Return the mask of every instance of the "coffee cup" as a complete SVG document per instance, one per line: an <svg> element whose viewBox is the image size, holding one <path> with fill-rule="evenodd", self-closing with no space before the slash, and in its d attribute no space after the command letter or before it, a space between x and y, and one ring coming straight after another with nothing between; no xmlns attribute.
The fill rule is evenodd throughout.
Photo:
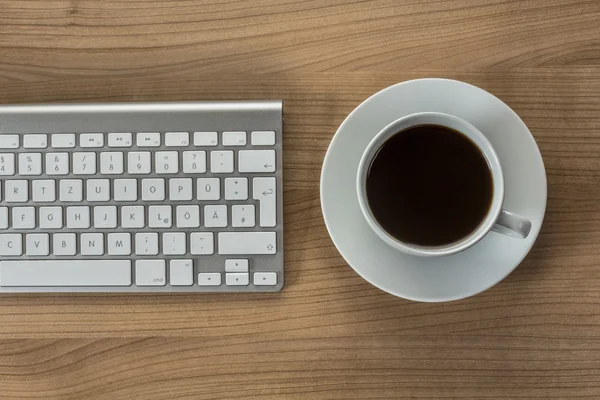
<svg viewBox="0 0 600 400"><path fill-rule="evenodd" d="M446 256L466 250L477 243L492 231L517 238L526 238L531 230L531 222L525 218L503 208L505 187L501 164L493 147L483 133L467 121L451 115L433 112L423 112L409 115L392 122L385 127L373 138L364 151L359 164L356 185L360 208L370 228L387 244L400 251L413 256ZM369 200L368 184L370 170L374 161L390 140L408 132L413 132L417 127L430 127L454 132L468 140L480 153L489 171L489 204L476 225L469 233L448 243L425 244L411 241L390 233L389 223L375 214ZM428 225L432 230L436 229L436 219L428 220ZM428 215L417 214L410 217L427 219ZM443 195L435 200L444 205ZM451 215L454 221L462 215ZM402 185L397 190L402 193ZM402 207L404 203L400 202L398 207ZM403 224L400 219L396 224ZM392 175L389 180L395 180ZM453 151L450 146L448 152ZM449 208L448 213L453 211Z"/></svg>

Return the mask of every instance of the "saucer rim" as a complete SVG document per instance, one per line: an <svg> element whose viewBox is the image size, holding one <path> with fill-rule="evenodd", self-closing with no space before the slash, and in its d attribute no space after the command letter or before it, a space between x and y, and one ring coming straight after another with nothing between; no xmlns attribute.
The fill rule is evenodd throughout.
<svg viewBox="0 0 600 400"><path fill-rule="evenodd" d="M484 89L466 82L447 78L420 78L400 82L385 88L369 96L352 110L345 118L336 131L328 146L322 165L320 177L320 194L321 210L328 234L340 254L345 261L358 275L377 288L398 297L417 302L444 302L461 300L483 292L498 284L514 271L528 255L538 239L545 217L547 206L547 177L545 165L538 145L526 124L514 110L498 97ZM528 246L523 249L523 253L516 261L514 267L507 269L506 273L501 275L499 279L474 290L461 292L460 294L434 297L430 296L413 296L402 293L383 282L375 282L368 278L350 263L341 247L329 228L332 223L329 219L325 210L324 191L324 176L328 165L332 163L330 150L340 137L340 132L347 126L354 115L360 112L363 105L386 92L396 90L405 85L413 84L419 82L434 84L441 82L452 82L462 85L469 86L475 89L495 98L503 108L509 111L513 118L518 119L525 128L528 135L522 135L532 144L541 169L544 191L543 202L540 206L541 212L540 223L537 231L531 233L535 236ZM477 247L479 243L475 243L472 247L447 257L457 258L472 248ZM411 114L397 116L401 118ZM427 110L434 112L436 110Z"/></svg>

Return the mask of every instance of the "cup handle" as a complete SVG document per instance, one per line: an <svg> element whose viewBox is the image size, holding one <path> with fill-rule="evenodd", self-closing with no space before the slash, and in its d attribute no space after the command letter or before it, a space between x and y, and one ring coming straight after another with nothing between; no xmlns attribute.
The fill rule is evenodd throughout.
<svg viewBox="0 0 600 400"><path fill-rule="evenodd" d="M532 225L530 221L523 217L502 209L498 218L495 224L492 228L492 231L513 237L524 239L529 235Z"/></svg>

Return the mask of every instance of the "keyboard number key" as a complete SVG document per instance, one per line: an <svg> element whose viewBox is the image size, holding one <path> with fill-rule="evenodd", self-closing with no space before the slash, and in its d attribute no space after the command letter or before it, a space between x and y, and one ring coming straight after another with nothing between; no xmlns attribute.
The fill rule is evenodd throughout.
<svg viewBox="0 0 600 400"><path fill-rule="evenodd" d="M9 153L2 153L0 156L0 176L11 176L15 174L15 154Z"/></svg>
<svg viewBox="0 0 600 400"><path fill-rule="evenodd" d="M46 153L46 175L67 175L69 172L69 157L68 153Z"/></svg>
<svg viewBox="0 0 600 400"><path fill-rule="evenodd" d="M96 153L92 152L79 152L73 154L72 158L73 168L73 174L78 175L92 175L96 174Z"/></svg>
<svg viewBox="0 0 600 400"><path fill-rule="evenodd" d="M179 164L178 157L179 153L176 151L160 151L155 153L155 168L157 174L175 174L179 172Z"/></svg>
<svg viewBox="0 0 600 400"><path fill-rule="evenodd" d="M23 176L32 175L41 175L42 171L42 153L19 153L19 174Z"/></svg>
<svg viewBox="0 0 600 400"><path fill-rule="evenodd" d="M103 152L100 157L101 165L101 174L123 174L123 157L124 157L122 152Z"/></svg>
<svg viewBox="0 0 600 400"><path fill-rule="evenodd" d="M128 155L128 174L149 174L151 171L151 156L150 152L130 152Z"/></svg>

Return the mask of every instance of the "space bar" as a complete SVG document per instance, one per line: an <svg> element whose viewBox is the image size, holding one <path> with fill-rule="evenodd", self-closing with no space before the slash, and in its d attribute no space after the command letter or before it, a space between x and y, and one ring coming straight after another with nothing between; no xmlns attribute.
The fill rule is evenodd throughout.
<svg viewBox="0 0 600 400"><path fill-rule="evenodd" d="M0 261L0 286L9 286L13 287L26 286L42 287L49 286L131 286L131 260L81 260L28 260Z"/></svg>

